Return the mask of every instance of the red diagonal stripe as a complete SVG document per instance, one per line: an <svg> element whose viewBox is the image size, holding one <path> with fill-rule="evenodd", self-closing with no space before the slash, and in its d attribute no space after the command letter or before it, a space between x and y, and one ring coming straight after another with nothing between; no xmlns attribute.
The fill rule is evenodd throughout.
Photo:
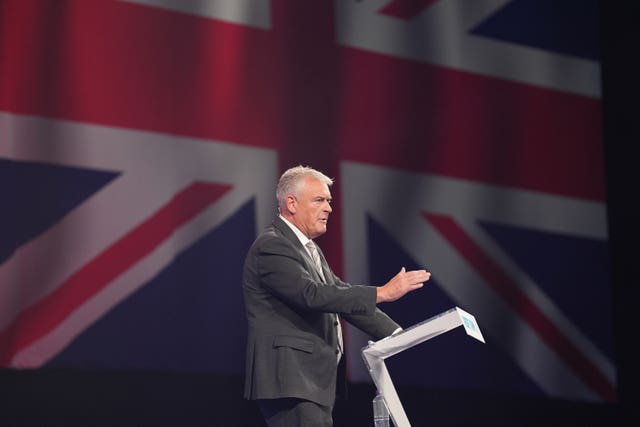
<svg viewBox="0 0 640 427"><path fill-rule="evenodd" d="M20 313L8 327L0 333L0 366L7 366L15 355L20 351L52 331L83 303L107 286L110 282L130 268L155 249L177 229L213 203L229 190L230 186L198 182L192 184L176 195L153 215L119 240L114 243L103 252L76 272L50 295Z"/></svg>
<svg viewBox="0 0 640 427"><path fill-rule="evenodd" d="M553 323L517 285L501 267L483 251L463 229L451 217L424 212L425 217L487 282L519 315L558 355L575 374L587 385L606 401L613 402L617 401L617 394L615 388L591 361L586 358L583 354Z"/></svg>

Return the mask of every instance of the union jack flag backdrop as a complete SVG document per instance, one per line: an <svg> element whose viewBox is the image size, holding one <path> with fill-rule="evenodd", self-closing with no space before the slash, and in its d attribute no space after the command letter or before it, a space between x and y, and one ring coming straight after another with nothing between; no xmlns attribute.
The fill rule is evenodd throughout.
<svg viewBox="0 0 640 427"><path fill-rule="evenodd" d="M298 164L310 165L335 178L334 209L327 234L318 240L335 271L352 283L382 284L402 267L430 269L433 278L426 287L382 308L406 328L456 305L475 315L487 342L483 345L451 332L387 361L396 386L477 390L590 402L617 401L602 145L597 2L589 0L336 0L332 1L238 0L190 1L170 0L0 1L0 198L0 366L12 369L57 368L134 369L243 375L245 327L240 278L243 258L255 235L275 217L275 183L282 170ZM359 353L367 338L347 328L349 377L354 383L370 381Z"/></svg>

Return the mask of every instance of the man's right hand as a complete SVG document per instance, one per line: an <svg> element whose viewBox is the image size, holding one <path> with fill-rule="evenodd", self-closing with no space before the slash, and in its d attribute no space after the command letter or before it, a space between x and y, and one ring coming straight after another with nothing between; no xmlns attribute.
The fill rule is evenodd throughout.
<svg viewBox="0 0 640 427"><path fill-rule="evenodd" d="M409 292L421 288L425 282L429 280L430 276L430 272L423 270L406 271L403 266L402 269L388 282L384 285L377 288L377 303L394 301L402 297Z"/></svg>

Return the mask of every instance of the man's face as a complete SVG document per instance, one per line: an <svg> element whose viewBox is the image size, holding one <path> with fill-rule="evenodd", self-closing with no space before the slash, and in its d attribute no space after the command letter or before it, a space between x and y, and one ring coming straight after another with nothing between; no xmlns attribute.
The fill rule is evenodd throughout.
<svg viewBox="0 0 640 427"><path fill-rule="evenodd" d="M290 210L293 214L292 221L308 238L313 239L323 234L327 231L327 224L329 215L332 211L330 204L332 200L328 185L320 181L313 178L306 178L299 190L297 195L292 197L289 202Z"/></svg>

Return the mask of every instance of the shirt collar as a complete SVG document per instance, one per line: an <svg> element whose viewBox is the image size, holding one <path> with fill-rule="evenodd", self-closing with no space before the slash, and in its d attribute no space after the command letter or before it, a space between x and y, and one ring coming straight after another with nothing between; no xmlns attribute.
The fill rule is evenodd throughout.
<svg viewBox="0 0 640 427"><path fill-rule="evenodd" d="M312 239L310 239L301 232L297 227L284 217L280 214L279 216L292 230L298 238L302 245L306 247L306 244Z"/></svg>

